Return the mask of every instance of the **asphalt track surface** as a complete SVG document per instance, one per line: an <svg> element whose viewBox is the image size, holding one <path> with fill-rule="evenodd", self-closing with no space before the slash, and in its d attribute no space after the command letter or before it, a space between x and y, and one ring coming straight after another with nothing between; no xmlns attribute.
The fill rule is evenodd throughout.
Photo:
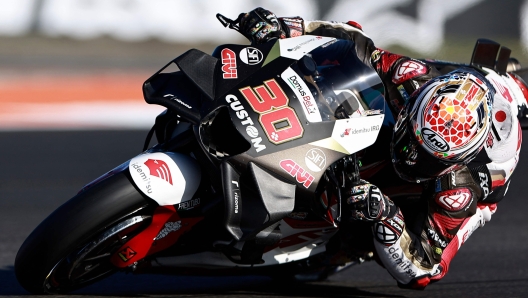
<svg viewBox="0 0 528 298"><path fill-rule="evenodd" d="M105 280L71 294L88 297L320 297L528 297L528 222L526 218L528 203L526 188L528 180L528 144L522 148L522 156L505 200L499 204L498 211L487 225L473 234L452 262L449 274L441 281L428 287L425 291L400 290L387 272L372 261L353 267L322 282L289 285L273 283L265 278L252 276L211 278L181 277L153 275L127 275L119 273ZM0 296L16 296L33 297L19 286L14 275L13 266L15 255L24 239L47 215L72 196L85 184L117 165L140 153L146 131L132 131L0 132ZM528 141L528 132L524 131L524 139Z"/></svg>

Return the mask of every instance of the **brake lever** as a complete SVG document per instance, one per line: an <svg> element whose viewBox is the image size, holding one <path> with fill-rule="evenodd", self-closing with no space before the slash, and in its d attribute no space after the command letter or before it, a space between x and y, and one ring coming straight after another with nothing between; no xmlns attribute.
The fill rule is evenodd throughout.
<svg viewBox="0 0 528 298"><path fill-rule="evenodd" d="M240 33L242 33L239 28L238 23L240 22L241 16L240 16L235 20L230 19L219 13L217 13L216 16L223 26L234 30Z"/></svg>

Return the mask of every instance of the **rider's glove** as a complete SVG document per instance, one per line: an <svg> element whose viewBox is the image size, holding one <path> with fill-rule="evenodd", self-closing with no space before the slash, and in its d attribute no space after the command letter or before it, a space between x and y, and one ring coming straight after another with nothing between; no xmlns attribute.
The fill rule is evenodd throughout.
<svg viewBox="0 0 528 298"><path fill-rule="evenodd" d="M285 34L281 28L281 25L275 14L265 9L259 7L247 13L242 13L239 17L240 21L239 24L240 32L254 44L261 44L273 39L285 37Z"/></svg>
<svg viewBox="0 0 528 298"><path fill-rule="evenodd" d="M364 180L360 180L361 184L352 187L349 192L347 192L348 197L347 199L347 203L352 212L351 217L356 220L367 221L379 221L391 216L395 213L396 207L394 204L386 195L382 194L378 187L369 183Z"/></svg>

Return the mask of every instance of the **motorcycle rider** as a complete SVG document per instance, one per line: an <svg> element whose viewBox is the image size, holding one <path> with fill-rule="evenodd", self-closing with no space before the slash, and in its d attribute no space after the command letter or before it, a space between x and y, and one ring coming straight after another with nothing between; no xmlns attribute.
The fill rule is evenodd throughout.
<svg viewBox="0 0 528 298"><path fill-rule="evenodd" d="M342 43L336 42L323 50L335 52L335 61L316 61L320 64L337 64L344 55L353 54L379 74L386 88L386 100L396 121L391 137L381 133L373 147L381 145L393 167L379 179L374 175L370 183L362 179L362 184L346 189L351 220L371 222L377 259L397 281L400 287L421 289L445 276L451 261L461 246L475 230L489 221L506 193L519 157L522 133L517 116L525 113L528 88L522 79L513 73L501 74L489 68L461 67L448 72L426 62L395 54L376 47L359 24L352 22L306 21L299 17L277 18L273 13L262 8L258 8L248 13L242 13L238 19L240 32L256 45L278 38L294 37L306 34L333 37L354 42ZM420 199L396 201L397 194L402 194L402 181L409 183L405 187L421 187ZM400 185L399 191L389 191L394 185Z"/></svg>

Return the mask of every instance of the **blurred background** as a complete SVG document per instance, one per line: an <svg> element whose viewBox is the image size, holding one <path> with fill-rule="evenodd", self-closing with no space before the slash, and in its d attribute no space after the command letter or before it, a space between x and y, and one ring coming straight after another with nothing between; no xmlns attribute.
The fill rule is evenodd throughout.
<svg viewBox="0 0 528 298"><path fill-rule="evenodd" d="M418 58L431 58L461 62L469 62L476 39L481 37L494 40L512 49L512 55L523 63L528 60L528 0L380 0L376 1L366 0L227 0L221 1L201 0L0 0L0 130L146 129L152 125L154 118L163 108L144 104L141 91L142 82L165 64L188 49L193 47L209 53L220 43L248 43L239 34L222 26L215 17L218 12L234 19L241 13L262 5L280 16L301 16L306 19L320 19L340 21L354 20L362 25L365 31L379 47Z"/></svg>
<svg viewBox="0 0 528 298"><path fill-rule="evenodd" d="M359 22L378 47L419 58L429 58L469 63L476 39L482 38L492 39L512 49L512 55L528 67L528 0L215 0L0 0L0 177L0 296L25 294L13 275L13 263L19 247L27 236L48 214L76 193L83 185L142 151L144 137L163 107L145 104L140 87L144 81L167 63L190 48L197 48L210 54L218 43L248 43L241 35L222 26L214 16L219 13L234 19L240 14L261 6L281 16L301 16L306 19L318 19ZM474 235L452 264L451 274L437 288L438 297L458 293L463 297L502 292L499 296L518 297L527 283L525 263L528 238L524 209L519 207L525 204L523 178L512 182L511 195L501 206L489 227ZM376 296L372 291L394 296L397 291L394 280L382 269L372 262L341 278L364 286L355 292L362 296ZM119 275L97 293L130 287L127 278ZM160 278L146 280L153 292L157 290ZM521 159L519 178L525 176L526 163ZM349 296L349 284L341 290ZM432 297L431 290L422 296ZM145 283L137 283L137 287L145 287Z"/></svg>

